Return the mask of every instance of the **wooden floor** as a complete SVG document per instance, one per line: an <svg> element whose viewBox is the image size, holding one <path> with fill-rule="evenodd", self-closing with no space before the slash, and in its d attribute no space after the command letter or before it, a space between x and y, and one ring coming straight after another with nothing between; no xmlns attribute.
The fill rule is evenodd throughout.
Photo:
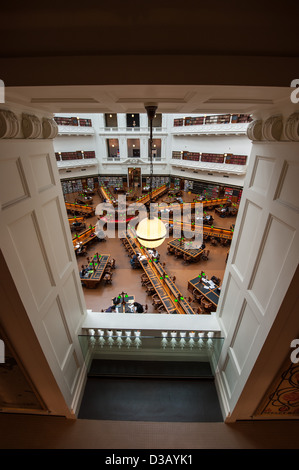
<svg viewBox="0 0 299 470"><path fill-rule="evenodd" d="M141 286L140 279L143 269L132 269L130 263L130 259L124 247L118 238L107 238L107 242L97 243L93 245L88 249L88 256L92 256L96 252L103 254L110 254L116 261L116 268L113 272L113 279L112 284L105 285L103 280L96 289L89 289L83 288L87 308L96 311L104 310L111 305L111 300L123 291L130 295L134 295L136 301L143 305L147 304L151 313L156 313L151 309L151 297L147 296L145 288ZM159 261L166 264L166 269L169 274L176 277L176 284L178 288L185 297L189 297L190 293L187 288L188 280L195 278L203 269L210 279L213 275L222 280L226 266L226 259L229 247L217 246L213 246L208 242L206 247L210 252L209 261L201 261L187 265L180 259L175 259L175 257L167 254L167 242L173 238L171 237L161 245L158 249L161 256ZM236 217L221 218L213 211L206 212L214 216L214 227L228 228L235 223ZM77 258L78 262L78 270L83 264L87 264L87 258L82 256ZM85 219L87 224L96 224L97 217ZM193 195L185 194L183 199L187 202L193 199ZM68 195L68 201L71 202L76 198L76 193ZM98 195L94 195L94 205L101 201ZM193 303L192 306L196 307L197 303Z"/></svg>

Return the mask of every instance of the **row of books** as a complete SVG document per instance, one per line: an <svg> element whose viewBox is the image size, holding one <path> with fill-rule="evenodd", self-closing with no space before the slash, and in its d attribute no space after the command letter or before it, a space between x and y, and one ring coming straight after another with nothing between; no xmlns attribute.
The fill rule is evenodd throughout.
<svg viewBox="0 0 299 470"><path fill-rule="evenodd" d="M99 183L97 177L90 177L86 179L77 178L77 179L66 180L62 180L61 183L63 194L75 193L76 192L81 192L85 189L89 189L93 190L95 186L95 183Z"/></svg>
<svg viewBox="0 0 299 470"><path fill-rule="evenodd" d="M76 160L81 159L87 159L94 158L96 157L95 152L96 151L76 151L72 152L55 152L56 161Z"/></svg>
<svg viewBox="0 0 299 470"><path fill-rule="evenodd" d="M76 126L90 127L92 126L92 122L91 119L84 119L73 117L59 117L57 116L53 118L56 121L57 125Z"/></svg>
<svg viewBox="0 0 299 470"><path fill-rule="evenodd" d="M237 165L246 165L247 159L247 155L220 154L208 153L191 152L185 151L172 151L172 159L179 159L191 161L197 161L215 163L223 163Z"/></svg>
<svg viewBox="0 0 299 470"><path fill-rule="evenodd" d="M217 124L240 123L248 123L252 121L251 116L246 114L225 114L223 115L213 115L193 117L187 117L174 119L174 127L181 126L199 125L210 124Z"/></svg>

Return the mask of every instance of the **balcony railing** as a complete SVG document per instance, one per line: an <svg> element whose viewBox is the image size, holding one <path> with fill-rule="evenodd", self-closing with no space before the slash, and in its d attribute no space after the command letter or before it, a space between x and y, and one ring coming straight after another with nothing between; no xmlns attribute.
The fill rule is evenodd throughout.
<svg viewBox="0 0 299 470"><path fill-rule="evenodd" d="M93 127L87 126L80 126L62 125L58 125L58 135L82 135L80 136L89 135L93 135L95 132Z"/></svg>
<svg viewBox="0 0 299 470"><path fill-rule="evenodd" d="M223 135L245 135L248 127L248 123L221 123L217 124L194 125L182 126L173 126L171 132L174 135L216 135L214 134Z"/></svg>
<svg viewBox="0 0 299 470"><path fill-rule="evenodd" d="M86 364L87 371L89 371L93 360L104 359L148 360L155 361L182 361L195 363L202 366L205 364L209 367L198 367L198 376L202 376L200 370L209 371L210 376L215 376L216 369L223 345L224 338L215 336L214 332L174 331L163 331L156 334L158 335L147 335L138 330L122 329L107 330L103 329L90 329L84 334L79 336L79 341L84 359Z"/></svg>
<svg viewBox="0 0 299 470"><path fill-rule="evenodd" d="M219 163L203 162L183 160L171 159L170 163L173 167L177 167L188 170L201 172L200 171L208 172L229 174L244 175L248 167L244 165L232 165L224 163Z"/></svg>
<svg viewBox="0 0 299 470"><path fill-rule="evenodd" d="M150 133L150 128L146 126L140 127L125 127L121 126L119 127L105 127L100 129L99 132L100 134L105 133ZM153 133L166 133L168 129L161 127L153 127Z"/></svg>

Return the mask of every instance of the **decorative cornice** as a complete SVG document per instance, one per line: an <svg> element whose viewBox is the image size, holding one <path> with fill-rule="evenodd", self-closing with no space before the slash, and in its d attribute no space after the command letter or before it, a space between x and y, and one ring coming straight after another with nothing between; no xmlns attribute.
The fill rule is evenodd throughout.
<svg viewBox="0 0 299 470"><path fill-rule="evenodd" d="M18 134L20 130L20 125L16 115L11 111L5 110L0 110L0 138L10 139L15 138Z"/></svg>
<svg viewBox="0 0 299 470"><path fill-rule="evenodd" d="M256 120L249 123L249 124L247 128L247 135L250 140L254 141L258 141L262 139L262 120Z"/></svg>
<svg viewBox="0 0 299 470"><path fill-rule="evenodd" d="M28 139L32 139L41 138L42 136L42 124L40 119L36 116L23 113L22 116L22 121L21 121L24 138Z"/></svg>
<svg viewBox="0 0 299 470"><path fill-rule="evenodd" d="M283 129L283 119L281 115L277 115L275 116L271 116L263 123L263 127L262 131L264 140L271 141L277 141L281 140Z"/></svg>
<svg viewBox="0 0 299 470"><path fill-rule="evenodd" d="M292 141L299 141L299 112L296 112L289 116L289 117L286 122L285 127L285 134L288 139Z"/></svg>
<svg viewBox="0 0 299 470"><path fill-rule="evenodd" d="M54 139L58 134L58 126L55 120L54 119L44 118L43 118L42 122L43 134L43 138L46 139Z"/></svg>
<svg viewBox="0 0 299 470"><path fill-rule="evenodd" d="M34 115L25 113L18 115L11 111L4 109L0 109L0 139L12 139L16 138L19 139L25 138L26 139L52 139L56 137L58 133L58 127L54 119L45 117L46 118L40 118Z"/></svg>
<svg viewBox="0 0 299 470"><path fill-rule="evenodd" d="M271 116L264 121L262 120L255 120L251 122L248 126L247 131L247 135L250 140L254 141L275 142L279 141L283 142L290 141L299 141L299 112L295 112L286 119L284 119L282 115L275 115Z"/></svg>

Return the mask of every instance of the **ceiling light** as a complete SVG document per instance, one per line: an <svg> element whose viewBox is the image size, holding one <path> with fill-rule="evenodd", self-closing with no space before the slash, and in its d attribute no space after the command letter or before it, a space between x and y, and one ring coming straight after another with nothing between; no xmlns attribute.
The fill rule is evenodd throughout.
<svg viewBox="0 0 299 470"><path fill-rule="evenodd" d="M137 227L136 232L137 238L141 245L147 248L155 248L159 246L164 242L167 232L165 224L151 213L152 190L153 170L153 150L152 127L152 123L157 107L156 105L150 105L146 106L145 105L150 123L150 185L149 198L149 213L148 217L140 221Z"/></svg>

